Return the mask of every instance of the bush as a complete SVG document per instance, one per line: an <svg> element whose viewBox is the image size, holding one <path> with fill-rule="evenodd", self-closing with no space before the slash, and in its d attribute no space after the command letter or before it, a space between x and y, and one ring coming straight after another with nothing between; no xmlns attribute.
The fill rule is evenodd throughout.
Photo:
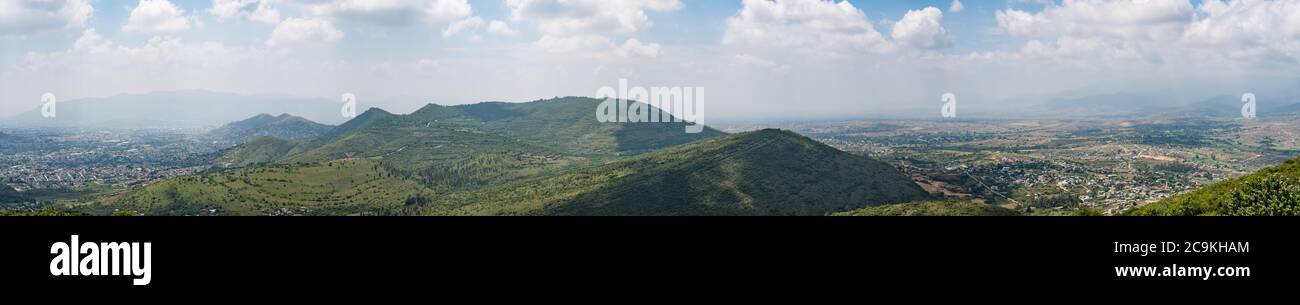
<svg viewBox="0 0 1300 305"><path fill-rule="evenodd" d="M1232 199L1227 205L1227 214L1233 216L1300 216L1300 182L1277 175L1270 175L1263 178L1249 181L1237 188L1232 194Z"/></svg>

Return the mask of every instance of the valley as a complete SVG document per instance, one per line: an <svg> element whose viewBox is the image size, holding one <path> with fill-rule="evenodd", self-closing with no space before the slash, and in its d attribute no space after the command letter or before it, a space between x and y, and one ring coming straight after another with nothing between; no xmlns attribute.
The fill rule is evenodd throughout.
<svg viewBox="0 0 1300 305"><path fill-rule="evenodd" d="M914 180L933 192L941 192L951 199L984 202L1039 215L1062 215L1083 208L1097 209L1106 214L1115 215L1142 205L1194 190L1216 182L1245 175L1300 155L1300 126L1293 117L1254 120L1186 118L1113 120L956 120L885 120L787 124L777 126L791 129L839 149L888 162L912 176ZM736 125L722 128L728 131L745 130L754 126Z"/></svg>

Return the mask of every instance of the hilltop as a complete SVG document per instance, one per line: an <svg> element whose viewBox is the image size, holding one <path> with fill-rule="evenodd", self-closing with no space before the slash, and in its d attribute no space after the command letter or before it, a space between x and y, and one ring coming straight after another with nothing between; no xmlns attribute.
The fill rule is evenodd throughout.
<svg viewBox="0 0 1300 305"><path fill-rule="evenodd" d="M285 114L274 116L267 114L260 114L248 119L228 124L207 133L208 137L215 140L233 143L244 143L259 137L272 137L287 140L298 140L318 137L330 131L334 126L317 123L304 118Z"/></svg>
<svg viewBox="0 0 1300 305"><path fill-rule="evenodd" d="M789 131L761 130L700 141L604 165L467 194L434 198L431 204L405 212L423 214L516 215L821 215L871 206L927 199L929 194L888 164L843 152Z"/></svg>

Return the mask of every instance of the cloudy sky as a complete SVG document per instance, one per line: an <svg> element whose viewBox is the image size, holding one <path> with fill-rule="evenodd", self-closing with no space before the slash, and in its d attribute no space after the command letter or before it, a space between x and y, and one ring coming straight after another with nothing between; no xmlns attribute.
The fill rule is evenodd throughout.
<svg viewBox="0 0 1300 305"><path fill-rule="evenodd" d="M708 115L719 118L858 116L938 107L942 93L954 92L966 109L1012 111L1018 106L1054 99L1118 93L1158 93L1180 101L1251 92L1300 95L1300 0L988 0L832 1L810 0L233 0L0 0L0 116L39 107L42 93L55 93L60 100L168 90L201 89L248 94L285 94L336 99L343 93L354 93L362 100L406 100L410 110L422 103L458 104L492 100L521 101L568 95L594 96L597 89L627 78L632 85L705 87Z"/></svg>

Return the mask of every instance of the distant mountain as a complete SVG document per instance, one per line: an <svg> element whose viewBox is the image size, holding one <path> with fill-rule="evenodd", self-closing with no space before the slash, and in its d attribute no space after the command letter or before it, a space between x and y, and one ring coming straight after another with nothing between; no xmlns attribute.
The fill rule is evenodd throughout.
<svg viewBox="0 0 1300 305"><path fill-rule="evenodd" d="M1171 118L1239 118L1242 105L1241 95L1223 95L1205 99L1168 92L1150 92L1148 93L1118 93L1054 99L1003 114L995 113L981 113L981 116L1004 118L1084 119L1148 119ZM1258 97L1257 112L1260 117L1279 117L1300 115L1300 97L1287 97L1263 95ZM968 113L976 113L976 109L970 109Z"/></svg>
<svg viewBox="0 0 1300 305"><path fill-rule="evenodd" d="M1185 117L1230 118L1240 118L1243 105L1240 95L1225 95L1208 99L1183 107L1167 111L1164 116ZM1269 96L1258 96L1256 114L1260 117L1279 117L1292 116L1300 114L1300 98L1284 98Z"/></svg>
<svg viewBox="0 0 1300 305"><path fill-rule="evenodd" d="M1132 216L1164 216L1237 215L1300 216L1300 158L1287 161L1280 165L1266 168L1245 176L1213 184L1191 192L1175 196L1131 210L1124 214Z"/></svg>
<svg viewBox="0 0 1300 305"><path fill-rule="evenodd" d="M284 114L277 116L266 114L260 114L248 119L228 124L212 131L206 135L210 138L233 143L243 143L258 137L273 137L288 140L298 140L318 137L329 132L334 126L320 124L300 117Z"/></svg>
<svg viewBox="0 0 1300 305"><path fill-rule="evenodd" d="M929 195L908 177L886 163L840 151L792 132L769 129L709 139L639 156L626 160L459 196L433 198L427 208L417 210L418 214L523 215L823 215L871 206L929 199Z"/></svg>
<svg viewBox="0 0 1300 305"><path fill-rule="evenodd" d="M293 113L317 122L336 124L347 120L339 114L343 103L336 100L313 98L299 98L279 96L251 96L196 90L182 91L156 92L141 94L125 94L101 98L90 98L58 102L56 118L43 118L39 107L4 121L7 125L99 128L106 127L134 128L145 127L203 127L218 126L262 113Z"/></svg>
<svg viewBox="0 0 1300 305"><path fill-rule="evenodd" d="M834 216L1017 216L1021 214L1017 211L993 205L966 201L923 201L917 202L870 207L834 214Z"/></svg>

